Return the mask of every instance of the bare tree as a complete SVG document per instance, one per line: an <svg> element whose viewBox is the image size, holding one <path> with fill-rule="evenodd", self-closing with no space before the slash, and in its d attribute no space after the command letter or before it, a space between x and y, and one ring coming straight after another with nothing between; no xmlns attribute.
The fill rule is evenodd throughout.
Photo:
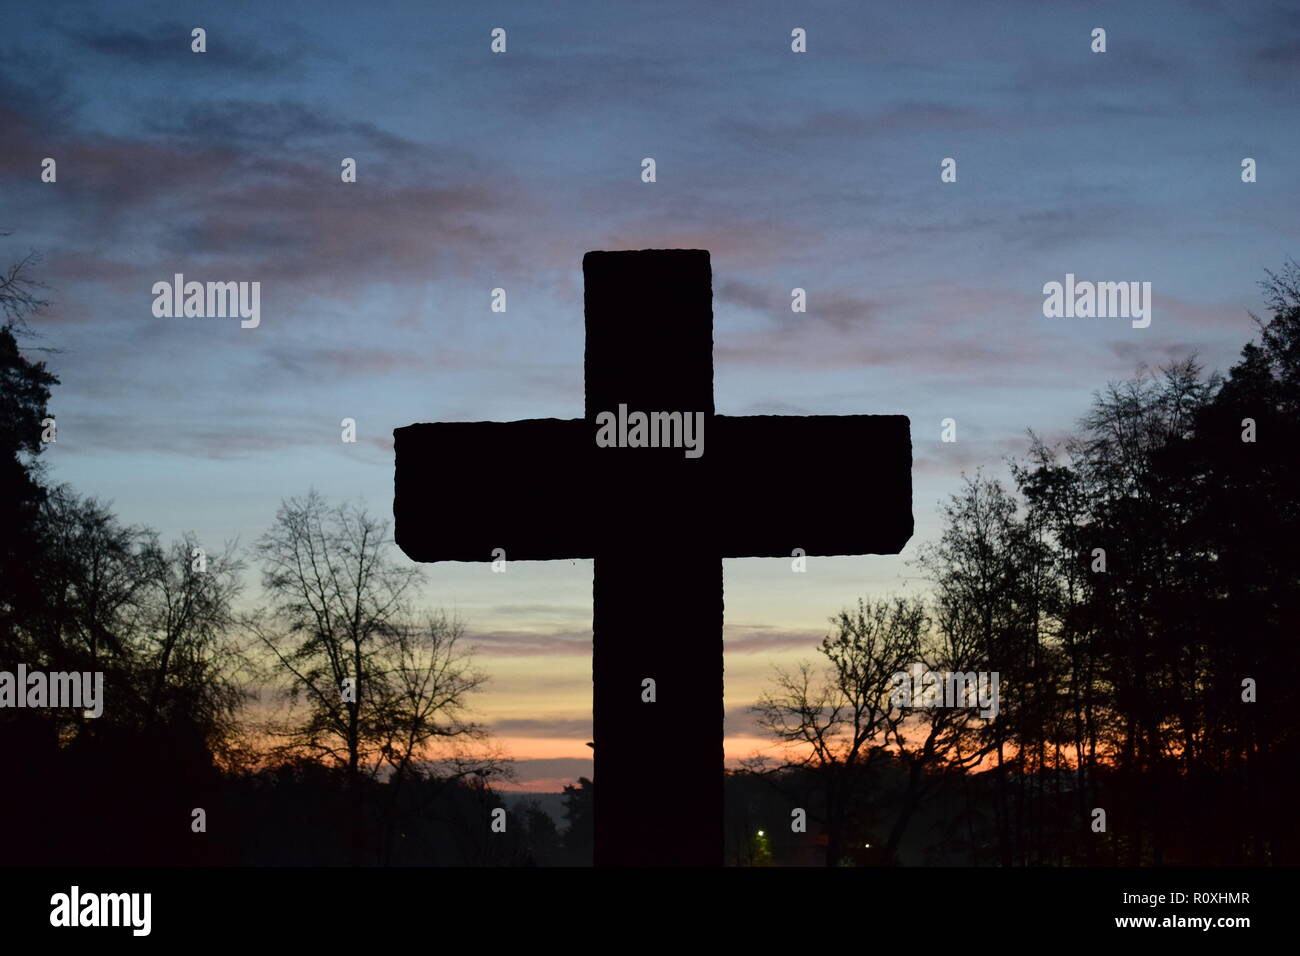
<svg viewBox="0 0 1300 956"><path fill-rule="evenodd" d="M386 697L380 692L408 597L420 575L417 568L394 565L388 554L385 524L348 505L331 507L314 491L304 498L285 501L278 511L275 525L258 541L257 550L263 562L263 586L270 603L269 613L253 620L254 633L273 654L281 670L288 674L290 699L307 704L306 717L284 730L285 750L314 757L346 768L350 777L378 771L381 735L376 732L377 707Z"/></svg>
<svg viewBox="0 0 1300 956"><path fill-rule="evenodd" d="M38 312L49 303L41 297L46 286L33 275L33 267L40 261L40 256L32 250L0 272L0 314L3 318L3 328L27 331L26 316ZM0 239L9 236L10 232L0 230Z"/></svg>
<svg viewBox="0 0 1300 956"><path fill-rule="evenodd" d="M315 760L346 770L352 795L354 858L361 860L362 780L387 776L394 785L387 804L394 808L398 791L408 776L423 773L438 754L434 744L452 742L453 776L474 772L490 775L501 768L492 754L473 760L470 744L485 742L486 731L467 719L467 698L485 682L461 646L462 625L437 614L418 623L411 608L421 571L395 561L387 524L348 504L332 507L315 492L283 502L274 525L257 544L270 608L250 619L250 629L273 656L276 670L286 678L291 707L288 719L272 729L283 741L276 751L282 758Z"/></svg>
<svg viewBox="0 0 1300 956"><path fill-rule="evenodd" d="M486 683L487 676L473 668L470 654L463 649L464 624L439 611L418 621L396 625L390 649L389 668L382 686L384 696L379 706L382 712L375 723L381 735L380 752L394 779L400 780L429 754L428 746L435 742L482 744L487 740L487 731L468 717L468 698Z"/></svg>
<svg viewBox="0 0 1300 956"><path fill-rule="evenodd" d="M929 624L922 602L900 598L867 604L859 600L856 610L843 610L831 620L836 632L823 640L820 651L828 663L821 673L805 661L793 673L777 668L776 690L764 693L755 707L758 725L786 747L787 761L781 769L801 768L814 771L824 792L827 839L826 865L838 865L844 853L854 815L862 809L874 764L888 755L890 739L904 719L901 707L893 698L894 676L921 659L921 639Z"/></svg>
<svg viewBox="0 0 1300 956"><path fill-rule="evenodd" d="M238 633L234 603L242 589L241 576L245 566L234 542L209 556L194 535L189 532L165 550L152 541L143 556L150 571L142 599L144 611L137 651L140 660L144 721L150 727L184 718L205 729L208 748L228 766L246 763L248 746L240 742L239 710L249 695L242 684L247 668Z"/></svg>
<svg viewBox="0 0 1300 956"><path fill-rule="evenodd" d="M445 785L470 779L481 781L512 774L506 757L496 751L485 727L469 718L468 698L486 683L487 676L474 668L471 654L463 648L464 622L437 611L396 625L387 656L388 669L382 682L372 682L372 693L382 694L374 724L379 740L379 752L386 769L388 785L384 809L382 862L391 863L393 834L402 817L405 785L409 780L438 780ZM443 788L426 789L426 793L436 797Z"/></svg>
<svg viewBox="0 0 1300 956"><path fill-rule="evenodd" d="M918 563L931 575L939 629L999 673L1002 701L998 719L988 723L982 731L996 756L994 813L1002 865L1011 865L1019 846L1016 840L1023 799L1013 809L1011 786L1023 787L1025 763L1037 748L1033 745L1035 712L1024 689L1040 686L1040 616L1030 538L1018 512L1018 502L1002 483L978 473L942 506L945 528L939 540L923 547Z"/></svg>
<svg viewBox="0 0 1300 956"><path fill-rule="evenodd" d="M933 707L914 700L911 707L890 713L888 734L893 743L893 752L905 773L905 780L896 814L885 841L883 856L888 860L896 859L902 839L916 811L938 786L978 765L994 746L983 732L989 722L969 706L951 706L955 701L937 701ZM918 659L927 671L942 675L985 670L987 665L981 636L964 629L951 630L940 627L922 637L922 654Z"/></svg>
<svg viewBox="0 0 1300 956"><path fill-rule="evenodd" d="M24 623L30 657L55 669L104 671L113 690L112 711L100 724L152 733L185 733L216 755L231 755L238 715L245 696L238 680L244 663L236 639L233 604L238 594L241 567L233 545L207 558L201 573L191 566L197 539L189 534L165 549L151 528L122 525L105 505L62 486L51 491L42 507L40 539L42 557L35 575L40 608ZM73 710L60 719L87 729L80 715Z"/></svg>
<svg viewBox="0 0 1300 956"><path fill-rule="evenodd" d="M31 626L37 649L57 666L93 670L121 668L124 672L132 669L134 640L144 625L147 591L158 564L153 552L157 538L148 528L122 525L105 504L93 498L82 498L65 485L51 491L42 508L40 529L43 551L37 586L44 602L41 615Z"/></svg>

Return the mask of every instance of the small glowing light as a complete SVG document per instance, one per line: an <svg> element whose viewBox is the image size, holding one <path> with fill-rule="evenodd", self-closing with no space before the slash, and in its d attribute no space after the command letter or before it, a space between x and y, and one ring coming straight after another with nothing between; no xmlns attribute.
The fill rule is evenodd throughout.
<svg viewBox="0 0 1300 956"><path fill-rule="evenodd" d="M864 848L870 848L871 844L869 843L865 843L864 846Z"/></svg>
<svg viewBox="0 0 1300 956"><path fill-rule="evenodd" d="M757 834L759 837L763 837L765 834L763 830L759 830L758 829Z"/></svg>

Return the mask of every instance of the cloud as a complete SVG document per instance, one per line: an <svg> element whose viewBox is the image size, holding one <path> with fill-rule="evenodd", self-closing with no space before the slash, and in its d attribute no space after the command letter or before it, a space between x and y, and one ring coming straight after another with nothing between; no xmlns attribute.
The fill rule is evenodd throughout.
<svg viewBox="0 0 1300 956"><path fill-rule="evenodd" d="M378 376L386 376L399 371L420 371L436 364L438 357L391 348L357 345L328 348L272 346L261 350L260 354L275 370L307 379L315 379L324 374L334 381L347 377L372 378Z"/></svg>
<svg viewBox="0 0 1300 956"><path fill-rule="evenodd" d="M718 304L733 305L763 314L799 335L806 335L808 323L822 323L841 332L873 328L882 310L879 303L845 291L807 289L806 313L796 313L791 310L790 290L746 281L742 279L725 279L714 292L715 308Z"/></svg>
<svg viewBox="0 0 1300 956"><path fill-rule="evenodd" d="M815 650L825 635L823 631L788 631L764 625L729 625L724 625L724 649L726 654L765 654L788 650Z"/></svg>
<svg viewBox="0 0 1300 956"><path fill-rule="evenodd" d="M499 782L495 784L499 789L543 793L561 793L565 785L575 785L579 777L594 778L594 760L590 758L519 758L512 762L516 780L512 782Z"/></svg>
<svg viewBox="0 0 1300 956"><path fill-rule="evenodd" d="M1005 115L977 107L937 101L907 101L873 109L811 109L798 112L793 119L759 114L746 118L729 116L718 121L718 134L735 145L746 148L786 152L795 144L802 146L829 141L842 148L851 142L885 134L916 133L935 131L968 133L1005 131L1018 121Z"/></svg>
<svg viewBox="0 0 1300 956"><path fill-rule="evenodd" d="M994 439L983 439L959 437L959 441L948 443L937 441L913 442L913 475L934 474L952 477L971 472L981 466L997 466L1007 459L1017 459L1026 456L1030 447L1030 440L1027 434L1022 437Z"/></svg>
<svg viewBox="0 0 1300 956"><path fill-rule="evenodd" d="M1268 37L1261 42L1252 43L1241 48L1241 58L1246 79L1257 86L1253 93L1291 98L1295 70L1300 64L1300 11L1291 0L1280 0L1271 4L1260 3L1242 7L1233 6L1232 14L1250 16L1255 20L1253 35Z"/></svg>
<svg viewBox="0 0 1300 956"><path fill-rule="evenodd" d="M726 737L763 737L767 736L766 732L759 726L757 713L749 706L726 707L724 718Z"/></svg>
<svg viewBox="0 0 1300 956"><path fill-rule="evenodd" d="M215 70L263 76L290 72L301 63L304 51L299 46L273 50L244 34L228 30L207 27L206 52L200 54L192 52L192 25L176 22L156 23L144 29L123 29L104 20L75 27L62 27L62 33L80 50L122 63L154 71L170 67L192 67L209 72Z"/></svg>
<svg viewBox="0 0 1300 956"><path fill-rule="evenodd" d="M141 129L109 132L72 121L78 107L64 82L24 84L0 73L0 116L13 143L0 153L0 185L42 212L42 231L62 235L52 275L68 282L97 281L125 294L141 276L197 271L303 286L320 295L357 295L360 286L389 282L427 282L441 275L463 275L469 262L501 260L514 235L498 224L537 212L527 193L471 150L418 142L338 109L283 98L268 102L232 97L193 101L178 112L174 98L143 103L146 119ZM158 40L127 33L95 38L130 57ZM40 158L52 152L60 162L57 192L34 178ZM340 181L340 160L344 155L358 160L358 182L346 185Z"/></svg>
<svg viewBox="0 0 1300 956"><path fill-rule="evenodd" d="M57 413L62 445L65 434L75 456L86 452L104 451L129 454L166 454L216 460L235 460L262 453L281 452L290 448L321 445L322 428L317 421L315 427L299 422L287 426L263 420L253 429L239 424L255 416L242 419L228 414L229 425L209 419L186 422L183 427L176 427L175 419L164 417L143 423L139 414L83 413L64 411L62 402L57 399L50 405ZM184 386L174 384L158 386L157 393L159 399L184 396ZM333 427L333 434L337 439L338 429Z"/></svg>
<svg viewBox="0 0 1300 956"><path fill-rule="evenodd" d="M530 719L512 719L496 720L491 723L492 732L501 736L546 738L555 737L576 737L590 738L592 731L592 718L589 714L581 717L566 718L562 717Z"/></svg>
<svg viewBox="0 0 1300 956"><path fill-rule="evenodd" d="M189 104L180 110L158 111L148 115L146 129L149 134L165 139L198 145L226 144L243 140L256 142L256 154L290 153L348 144L363 154L380 155L390 163L421 158L445 166L449 158L465 159L463 151L442 147L434 149L393 133L371 122L344 115L335 115L308 103L286 99L271 101L228 98Z"/></svg>
<svg viewBox="0 0 1300 956"><path fill-rule="evenodd" d="M493 606L489 611L495 616L524 616L530 618L534 618L538 616L557 616L573 618L589 618L591 613L590 606L576 606L552 604L506 604Z"/></svg>
<svg viewBox="0 0 1300 956"><path fill-rule="evenodd" d="M36 151L33 141L48 137L69 128L81 101L72 91L70 80L51 60L32 49L7 49L3 56L4 68L0 70L0 128L5 134L5 149L0 151L0 170L14 162L14 153L30 155Z"/></svg>
<svg viewBox="0 0 1300 956"><path fill-rule="evenodd" d="M1198 350L1196 346L1184 340L1161 339L1147 337L1142 339L1111 340L1106 343L1107 349L1127 367L1134 369L1141 365L1160 366L1192 356Z"/></svg>
<svg viewBox="0 0 1300 956"><path fill-rule="evenodd" d="M544 633L531 631L513 630L473 631L467 635L467 639L476 646L477 652L485 656L506 656L510 657L531 656L577 656L589 658L591 654L593 635L589 627L584 630L558 630Z"/></svg>

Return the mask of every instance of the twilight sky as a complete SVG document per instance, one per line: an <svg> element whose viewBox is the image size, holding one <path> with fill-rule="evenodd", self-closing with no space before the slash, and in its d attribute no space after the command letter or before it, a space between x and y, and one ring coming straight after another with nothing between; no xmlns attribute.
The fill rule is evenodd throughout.
<svg viewBox="0 0 1300 956"><path fill-rule="evenodd" d="M901 556L811 559L804 575L776 558L726 561L728 758L759 747L746 713L775 665L810 657L831 613L857 599L924 588L910 560L937 528L936 505L973 469L1025 451L1025 429L1059 437L1104 383L1195 350L1210 368L1226 369L1252 334L1263 272L1300 253L1295 80L1300 63L1300 9L1293 2L1001 3L234 3L63 3L56 10L0 0L0 230L0 263L37 249L53 305L34 325L56 348L58 441L44 456L54 479L113 502L121 518L211 542L256 540L283 498L315 489L392 513L392 428L416 422L582 416L582 256L588 249L708 248L714 269L716 411L725 414L908 414L913 423L916 536ZM461 612L492 680L478 710L520 762L520 786L549 791L589 770L591 562L575 562L426 565L427 601ZM1120 318L1044 319L1042 286L1069 273L1091 280L1152 282L1153 321L1143 330ZM238 319L153 317L151 286L180 272L188 279L260 281L261 327L241 330ZM790 470L791 495L855 482L852 470ZM341 418L357 419L358 444L339 442ZM489 52L492 28L508 30L508 53ZM208 53L190 53L191 28L206 28ZM1241 183L1241 158L1258 160L1258 183ZM958 442L939 442L942 418L957 419ZM340 182L341 158L357 159L358 182ZM789 311L793 287L807 289L807 314ZM807 54L790 52L792 28L807 29ZM57 159L58 183L39 182L45 156ZM1108 53L1090 52L1092 28L1106 28ZM489 311L492 288L507 289L508 312ZM957 183L939 182L944 157L957 159ZM642 157L656 159L657 183L640 181Z"/></svg>

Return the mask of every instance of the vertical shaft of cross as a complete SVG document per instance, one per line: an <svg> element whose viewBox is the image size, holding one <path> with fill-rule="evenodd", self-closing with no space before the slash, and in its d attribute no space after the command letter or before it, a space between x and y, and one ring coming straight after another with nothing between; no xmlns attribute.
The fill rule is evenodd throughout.
<svg viewBox="0 0 1300 956"><path fill-rule="evenodd" d="M595 415L618 410L704 412L705 457L686 460L681 448L604 448L596 451L611 494L623 505L603 520L628 523L607 528L596 554L593 593L593 711L595 754L595 864L600 865L721 865L723 854L723 721L722 572L720 555L703 546L695 521L709 468L706 445L713 420L711 272L708 253L698 249L660 252L651 263L643 253L589 253L584 260L586 312L586 417L595 441Z"/></svg>
<svg viewBox="0 0 1300 956"><path fill-rule="evenodd" d="M596 558L594 576L594 641L593 654L595 750L595 864L599 866L721 865L723 854L723 725L722 562L716 557L649 549L640 553ZM655 701L644 701L643 680L654 679Z"/></svg>

